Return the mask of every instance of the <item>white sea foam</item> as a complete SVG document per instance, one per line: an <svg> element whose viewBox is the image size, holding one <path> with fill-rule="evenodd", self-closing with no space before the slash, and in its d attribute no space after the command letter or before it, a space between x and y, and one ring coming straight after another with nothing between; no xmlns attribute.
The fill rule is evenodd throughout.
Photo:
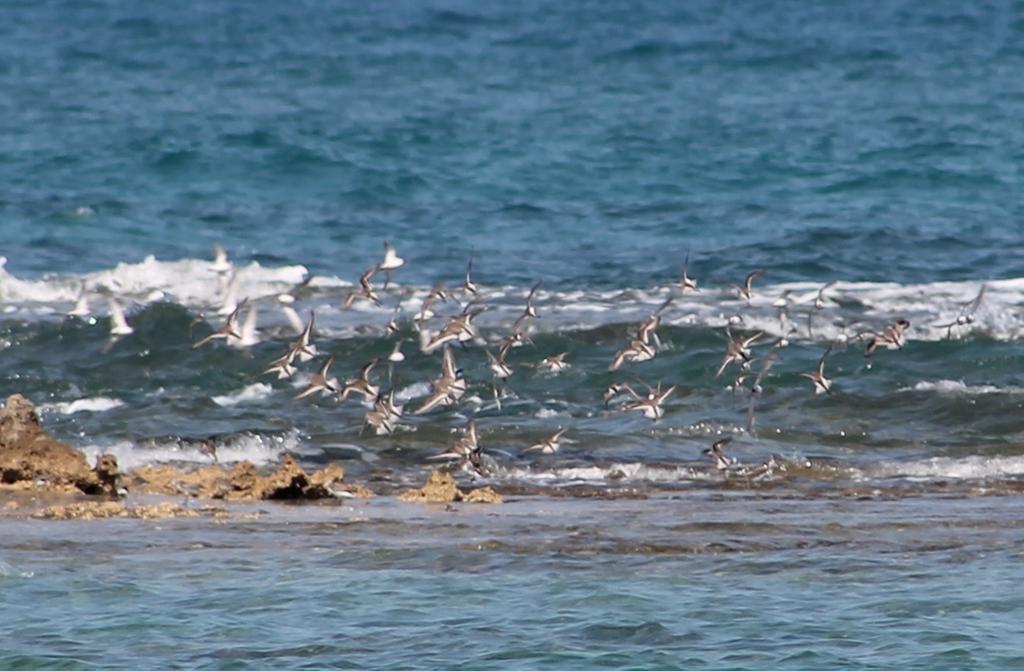
<svg viewBox="0 0 1024 671"><path fill-rule="evenodd" d="M655 465L635 462L600 465L542 469L528 468L511 468L504 475L511 479L547 484L557 483L565 485L578 484L596 484L605 485L617 482L654 482L667 483L708 480L716 477L710 469L698 469L687 466Z"/></svg>
<svg viewBox="0 0 1024 671"><path fill-rule="evenodd" d="M869 477L899 477L919 479L983 479L1024 475L1024 456L998 456L940 457L904 462L886 462L865 470Z"/></svg>
<svg viewBox="0 0 1024 671"><path fill-rule="evenodd" d="M73 401L43 404L39 405L39 410L44 413L55 413L69 415L81 412L104 412L124 405L123 401L105 397L94 397L78 399Z"/></svg>
<svg viewBox="0 0 1024 671"><path fill-rule="evenodd" d="M122 441L105 445L90 445L80 448L85 454L90 463L94 463L99 454L113 454L117 458L120 469L126 470L146 465L175 462L211 463L210 457L199 451L197 444L169 439L158 441L146 441L140 442ZM216 453L220 463L247 461L260 465L277 462L284 452L301 452L301 443L297 432L293 431L282 435L266 435L246 433L223 437L216 442Z"/></svg>
<svg viewBox="0 0 1024 671"><path fill-rule="evenodd" d="M404 402L427 395L430 390L430 384L427 382L418 382L398 390L395 394L396 401Z"/></svg>
<svg viewBox="0 0 1024 671"><path fill-rule="evenodd" d="M979 293L980 281L908 284L861 282L838 282L826 292L826 307L816 311L812 305L821 284L806 282L760 285L749 305L736 299L732 289L705 287L701 292L679 295L662 317L667 324L721 328L742 314L741 327L779 337L795 328L794 339L808 339L807 314L813 311L812 340L823 341L879 329L899 316L911 320L908 340L941 340L948 334L940 325L954 320L965 305ZM63 315L73 307L83 283L89 292L113 293L126 302L144 303L159 299L172 300L192 310L222 306L224 289L204 258L162 262L150 256L137 263L120 263L114 268L84 275L48 275L34 280L21 280L0 267L0 301L17 313ZM672 292L665 286L596 291L574 289L563 292L540 289L534 302L545 318L529 324L534 331L594 328L605 324L634 322L648 317ZM382 331L393 311L394 295L386 295L383 308L359 301L351 311L338 308L352 282L335 277L315 276L308 287L312 295L296 310L316 309L318 332L331 337ZM986 281L987 290L971 325L956 327L949 334L952 339L978 335L1004 341L1024 337L1024 313L1019 309L1024 293L1024 278ZM255 262L237 268L236 297L248 297L250 302L273 301L300 282L308 271L302 266L265 267ZM528 287L483 287L490 298L489 310L477 320L482 328L503 328L521 312ZM393 292L408 292L402 304L402 318L411 319L417 312L430 287L394 286ZM266 328L289 326L279 309L268 309ZM788 305L786 320L780 320L780 310L772 305L784 297ZM449 302L435 307L443 315L459 309Z"/></svg>
<svg viewBox="0 0 1024 671"><path fill-rule="evenodd" d="M980 395L989 394L1019 394L1024 393L1024 387L1014 386L1001 387L993 385L969 385L960 380L943 380L917 382L913 386L901 388L901 392L918 391L931 391L946 394Z"/></svg>
<svg viewBox="0 0 1024 671"><path fill-rule="evenodd" d="M219 405L224 407L236 405L240 403L249 402L266 398L272 394L273 389L269 384L263 383L255 383L246 386L236 392L224 395L212 397L212 400Z"/></svg>

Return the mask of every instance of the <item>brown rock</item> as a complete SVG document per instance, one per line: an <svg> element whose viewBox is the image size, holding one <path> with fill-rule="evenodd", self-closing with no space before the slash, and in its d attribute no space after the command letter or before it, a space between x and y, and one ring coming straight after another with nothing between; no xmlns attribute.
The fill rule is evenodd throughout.
<svg viewBox="0 0 1024 671"><path fill-rule="evenodd" d="M464 495L463 500L467 502L484 503L503 503L503 498L492 487L482 487L471 491Z"/></svg>
<svg viewBox="0 0 1024 671"><path fill-rule="evenodd" d="M70 485L87 494L108 494L108 488L94 471L90 469L83 454L67 445L54 439L41 427L37 412L31 402L19 394L10 395L0 414L0 483L33 482L41 481L50 486L63 487Z"/></svg>
<svg viewBox="0 0 1024 671"><path fill-rule="evenodd" d="M433 470L424 486L417 489L408 490L399 495L399 500L406 502L433 503L447 503L459 501L487 503L503 503L502 497L490 487L486 487L474 490L467 493L459 490L452 475L438 470Z"/></svg>
<svg viewBox="0 0 1024 671"><path fill-rule="evenodd" d="M263 476L251 462L243 461L228 470L214 464L191 471L183 471L170 466L152 466L136 468L131 474L132 487L142 492L170 495L188 495L204 498L215 498L235 501L297 499L315 499L332 497L331 485L344 478L344 471L340 466L331 465L309 476L290 456L286 456L280 466L269 475Z"/></svg>
<svg viewBox="0 0 1024 671"><path fill-rule="evenodd" d="M119 501L88 501L48 507L32 515L35 518L65 520L91 520L115 517L128 517L140 519L158 519L176 517L194 517L199 515L197 511L183 508L175 504L167 502L154 505L129 507Z"/></svg>
<svg viewBox="0 0 1024 671"><path fill-rule="evenodd" d="M457 487L454 478L449 474L437 470L433 470L424 486L418 489L408 490L399 495L399 500L407 502L438 503L446 503L460 500L462 494Z"/></svg>

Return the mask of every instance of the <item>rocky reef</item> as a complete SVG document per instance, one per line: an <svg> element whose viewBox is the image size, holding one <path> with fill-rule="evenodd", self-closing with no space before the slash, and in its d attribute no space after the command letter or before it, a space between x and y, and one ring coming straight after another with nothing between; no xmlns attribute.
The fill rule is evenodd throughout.
<svg viewBox="0 0 1024 671"><path fill-rule="evenodd" d="M480 503L503 503L502 497L490 487L486 487L465 491L459 489L452 475L438 470L432 471L423 487L404 491L399 497L400 501L408 502L431 503L473 502Z"/></svg>
<svg viewBox="0 0 1024 671"><path fill-rule="evenodd" d="M115 499L128 493L184 496L231 501L288 500L309 500L342 497L368 497L374 494L364 486L343 483L345 472L339 465L332 465L308 474L289 454L273 471L263 472L247 460L229 468L215 464L188 471L171 465L144 466L125 473L121 472L113 455L100 455L94 467L90 467L83 453L55 439L43 429L34 405L20 394L13 394L0 411L0 489L18 492L33 492L51 498L55 495L86 495ZM191 516L192 511L172 506L128 506L116 501L87 501L51 506L35 513L37 517L64 519L74 518ZM15 503L4 507L9 510L21 507Z"/></svg>

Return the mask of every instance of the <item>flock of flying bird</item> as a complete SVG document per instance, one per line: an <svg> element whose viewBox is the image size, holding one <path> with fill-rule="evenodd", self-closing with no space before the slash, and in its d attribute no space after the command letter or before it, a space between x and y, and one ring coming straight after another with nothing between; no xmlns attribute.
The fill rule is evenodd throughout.
<svg viewBox="0 0 1024 671"><path fill-rule="evenodd" d="M470 258L462 284L452 290L438 282L426 296L412 320L423 354L440 353L440 373L431 383L429 392L412 414L419 415L458 404L469 386L455 359L455 350L480 341L475 319L486 310L487 298L472 278L473 262ZM329 355L295 398L304 399L315 395L334 396L340 403L357 396L368 406L363 425L378 435L392 434L403 417L404 407L396 403L394 387L385 392L372 376L385 357L369 360L356 375L341 382L330 373L336 357ZM727 346L715 377L735 366L738 372L730 388L749 392L746 430L754 433L755 406L765 377L777 361L780 349L788 345L787 335L777 338L763 357L755 376L753 346L764 337L763 331L737 337L726 325ZM209 267L219 275L225 295L223 325L193 343L195 349L221 339L229 345L246 347L254 343L256 304L251 305L244 323L238 322L248 299L237 301L234 295L236 274L225 250L215 244L215 259ZM669 298L634 330L627 344L614 355L607 370L617 371L625 364L652 360L663 346L657 333L664 312L678 295L699 291L697 280L689 276L689 256ZM321 355L314 341L315 312L304 323L291 306L298 290L310 283L309 274L301 285L277 297L298 336L281 355L269 363L263 373L282 379L293 377L301 365ZM540 317L534 302L541 284L537 282L529 291L522 310L494 352L485 346L496 406L500 410L504 383L514 372L506 357L512 348L534 343L529 334L530 321ZM814 394L831 394L834 384L826 373L827 360L835 345L845 347L852 340L866 340L865 358L882 349L903 349L910 322L901 318L880 329L837 338L823 353L815 370L799 373L811 382ZM655 421L664 415L664 405L677 387L652 386L633 376L645 389L639 391L628 382L614 382L602 393L606 408L615 403L625 412L636 412ZM346 310L361 301L384 307L373 279L383 272L385 279L381 289L385 291L406 262L389 242L384 243L384 258L362 273L357 287L346 296L341 307ZM451 448L429 459L450 461L453 468L483 475L488 469L479 440L476 421L471 418ZM703 451L720 471L746 473L771 471L772 459L751 471L723 452L731 438L724 438ZM397 339L387 361L389 382L395 365L404 361L398 316L401 308L401 297L385 330ZM963 305L953 322L937 325L951 336L953 329L972 324L985 292L984 284L975 299ZM121 306L110 297L111 343L132 332ZM534 368L552 375L570 368L567 351L542 359ZM563 428L526 450L543 454L557 453L567 429ZM761 269L751 272L736 289L737 298L749 304L754 295L754 282L765 273ZM810 336L814 313L826 308L826 292L836 284L832 282L819 289L807 314L807 329ZM785 294L772 305L778 309L783 333L793 334L797 328L788 322L789 297ZM85 288L70 315L89 315ZM446 317L437 313L434 308L453 300L458 308ZM189 325L190 338L196 326L206 322L206 316L200 312ZM731 325L741 324L742 316L731 318Z"/></svg>

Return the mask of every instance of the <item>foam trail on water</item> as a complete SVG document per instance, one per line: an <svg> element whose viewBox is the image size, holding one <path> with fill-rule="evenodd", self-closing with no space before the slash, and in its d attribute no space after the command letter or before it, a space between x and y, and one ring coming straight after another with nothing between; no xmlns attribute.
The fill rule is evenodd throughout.
<svg viewBox="0 0 1024 671"><path fill-rule="evenodd" d="M136 442L121 441L105 445L90 445L79 448L86 456L91 465L99 454L112 454L117 458L120 469L127 470L152 464L191 462L202 464L212 463L211 457L201 452L195 443L172 439ZM222 437L216 440L216 452L219 463L232 463L248 461L256 465L276 463L285 452L300 452L300 440L297 432L293 431L282 435L270 435L246 433Z"/></svg>
<svg viewBox="0 0 1024 671"><path fill-rule="evenodd" d="M953 321L980 290L980 281L910 284L839 281L826 292L822 309L813 306L821 285L815 281L760 285L749 303L738 300L732 288L705 287L701 292L681 295L667 283L662 286L598 291L541 287L534 302L545 318L531 323L533 330L564 332L639 321L649 316L670 294L678 294L663 316L665 323L685 327L733 328L764 331L768 336L824 342L880 329L899 316L912 321L907 340L942 340L948 332L939 325ZM89 292L109 293L136 304L169 299L193 311L223 305L225 289L207 260L161 261L150 255L139 263L120 263L114 268L84 275L49 275L33 280L18 279L0 265L0 299L8 310L41 319L71 311L83 283ZM366 327L384 329L400 293L405 292L400 318L411 320L431 288L393 284L382 296L383 308L359 301L347 312L339 308L352 283L337 277L315 276L305 291L309 293L296 308L300 314L315 308L319 334L334 338L366 333ZM987 290L971 324L951 329L950 338L982 336L998 340L1015 340L1024 336L1024 317L1018 308L1024 288L1024 277L986 281ZM295 287L308 273L302 265L266 267L254 262L237 268L236 297L277 304L277 297ZM489 298L489 309L477 321L482 328L504 328L519 315L528 287L480 287ZM290 327L288 319L280 309L267 310L266 328ZM462 307L444 303L434 307L442 314L456 312Z"/></svg>
<svg viewBox="0 0 1024 671"><path fill-rule="evenodd" d="M80 412L104 412L124 405L123 401L106 397L95 397L91 398L83 398L72 401L43 404L39 406L39 411L43 413L50 413L52 412L67 415L74 414Z"/></svg>
<svg viewBox="0 0 1024 671"><path fill-rule="evenodd" d="M240 403L249 402L262 399L271 395L273 391L271 385L264 383L255 383L249 385L238 391L233 393L212 397L212 400L217 404L224 407L233 406Z"/></svg>

